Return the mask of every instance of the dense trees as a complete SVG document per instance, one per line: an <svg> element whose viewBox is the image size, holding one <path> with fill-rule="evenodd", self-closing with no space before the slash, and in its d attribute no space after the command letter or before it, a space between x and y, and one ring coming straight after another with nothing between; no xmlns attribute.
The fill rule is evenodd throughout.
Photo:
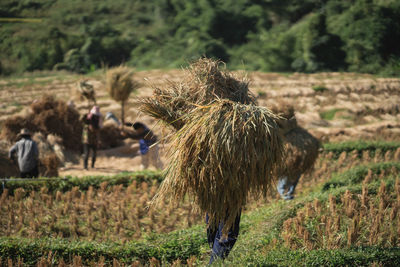
<svg viewBox="0 0 400 267"><path fill-rule="evenodd" d="M400 52L397 48L400 38L400 2L392 0L351 0L347 1L331 0L210 0L188 1L180 0L128 1L120 0L88 1L76 0L67 1L55 0L2 0L0 6L0 34L1 70L2 74L45 69L66 69L78 72L87 72L105 65L112 66L125 63L142 68L177 67L203 55L223 59L233 68L243 68L267 71L300 71L304 72L327 71L350 71L393 74L400 70Z"/></svg>

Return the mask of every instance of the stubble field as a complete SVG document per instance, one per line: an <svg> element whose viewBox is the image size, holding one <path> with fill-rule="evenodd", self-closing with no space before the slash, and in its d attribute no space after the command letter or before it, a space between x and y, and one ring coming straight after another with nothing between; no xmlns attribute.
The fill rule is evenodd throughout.
<svg viewBox="0 0 400 267"><path fill-rule="evenodd" d="M273 191L268 199L252 199L243 215L240 238L226 263L236 265L262 265L275 264L279 266L297 265L327 265L394 266L400 261L400 164L400 79L375 77L370 75L331 73L289 75L260 73L248 73L251 80L250 88L257 97L259 105L268 106L276 102L289 102L295 107L298 122L323 142L324 151L320 155L312 172L302 176L294 201L280 201ZM119 265L203 265L207 262L208 252L202 214L192 210L189 199L176 208L167 204L159 210L147 210L149 202L157 190L161 174L144 172L145 180L138 179L136 173L130 173L138 170L140 161L135 140L126 140L123 146L101 151L95 169L83 172L80 162L68 163L60 171L60 177L72 175L75 182L70 187L62 183L55 185L46 181L41 184L8 183L2 192L0 203L0 257L3 264L23 262L28 265L57 266L69 265L73 266L110 264ZM62 73L51 74L0 80L0 126L8 117L24 112L24 108L44 94L49 94L66 101L73 99L81 114L87 110L87 104L76 99L73 92L80 76ZM137 112L134 97L151 95L151 86L164 86L167 81L179 81L184 73L178 70L160 71L137 71L135 79L144 85L130 98L127 110L127 121L142 121L150 125L161 138L168 135L153 119ZM87 77L95 87L102 113L110 111L119 116L119 105L109 98L104 88L104 74L99 72ZM120 176L105 177L123 172Z"/></svg>

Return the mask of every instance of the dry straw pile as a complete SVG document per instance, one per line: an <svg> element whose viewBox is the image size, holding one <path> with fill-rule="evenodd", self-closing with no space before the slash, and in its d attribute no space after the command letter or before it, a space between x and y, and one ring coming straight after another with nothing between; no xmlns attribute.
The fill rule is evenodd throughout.
<svg viewBox="0 0 400 267"><path fill-rule="evenodd" d="M109 94L111 98L112 98L116 101L121 102L121 117L122 125L124 122L124 108L125 104L128 99L129 95L135 90L139 88L140 84L133 80L132 75L133 77L133 71L129 68L122 66L111 68L111 69L107 71L106 76L106 87Z"/></svg>
<svg viewBox="0 0 400 267"><path fill-rule="evenodd" d="M10 144L4 140L0 140L0 178L12 177L16 177L19 175L19 171L17 165L18 164L13 163L8 157L8 151L10 147Z"/></svg>
<svg viewBox="0 0 400 267"><path fill-rule="evenodd" d="M175 202L183 199L187 192L192 196L195 204L204 212L208 213L210 217L210 224L215 225L223 221L225 225L224 229L225 233L233 223L237 214L245 204L249 193L266 193L272 183L274 172L282 159L282 139L276 122L278 117L267 109L254 105L254 99L248 89L248 82L244 79L240 80L229 73L219 69L220 62L207 59L202 59L189 66L186 79L181 83L176 84L170 83L171 87L167 89L156 88L154 97L144 99L141 110L161 120L177 129L172 139L169 165L166 170L166 177L155 199L155 203L160 202L166 198Z"/></svg>
<svg viewBox="0 0 400 267"><path fill-rule="evenodd" d="M63 141L63 146L67 149L75 151L79 151L80 149L82 126L79 120L79 114L77 110L66 105L64 101L54 99L52 96L45 96L30 105L30 112L25 117L17 116L9 117L5 122L0 136L10 142L14 142L18 139L18 134L22 128L28 128L32 133L41 131L44 135L53 134L61 137Z"/></svg>
<svg viewBox="0 0 400 267"><path fill-rule="evenodd" d="M93 85L89 83L87 79L83 79L83 80L78 81L77 85L77 89L78 89L75 93L80 100L84 100L85 98L88 102L88 105L91 106L91 101L92 103L92 104L96 104L96 100L95 91Z"/></svg>
<svg viewBox="0 0 400 267"><path fill-rule="evenodd" d="M51 144L49 139L55 142L54 140L59 138L52 136L48 138L42 133L38 132L33 135L32 139L38 144L39 154L39 170L40 176L49 177L58 177L58 168L61 164L61 160L58 156L64 156L62 151L56 152L56 147L59 147L59 144Z"/></svg>
<svg viewBox="0 0 400 267"><path fill-rule="evenodd" d="M291 104L283 101L277 101L276 104L271 106L271 110L282 118L277 121L284 135L284 152L285 154L284 161L278 174L278 176L287 176L289 180L295 180L302 174L306 173L312 169L317 158L320 145L319 141L306 130L298 125L295 115L294 108Z"/></svg>
<svg viewBox="0 0 400 267"><path fill-rule="evenodd" d="M248 89L249 81L245 76L237 76L229 72L220 69L221 62L208 59L201 59L189 66L185 74L185 79L179 83L175 83L169 82L168 87L164 88L154 88L153 97L142 99L141 110L146 113L164 122L178 130L183 126L188 118L188 113L200 105L207 105L219 99L225 99L244 104L255 104L255 98Z"/></svg>

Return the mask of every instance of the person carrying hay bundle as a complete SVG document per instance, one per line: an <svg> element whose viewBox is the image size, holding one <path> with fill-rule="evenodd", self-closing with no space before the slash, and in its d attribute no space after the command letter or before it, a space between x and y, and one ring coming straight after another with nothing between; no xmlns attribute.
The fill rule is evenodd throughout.
<svg viewBox="0 0 400 267"><path fill-rule="evenodd" d="M98 106L93 106L89 114L85 115L82 120L84 125L83 126L82 139L84 155L84 169L87 170L88 168L89 153L92 151L92 155L91 168L94 168L95 164L98 144L99 135L99 131L102 126L102 115Z"/></svg>
<svg viewBox="0 0 400 267"><path fill-rule="evenodd" d="M289 200L293 199L295 190L301 175L311 170L318 155L320 145L319 141L306 130L298 125L295 116L293 107L287 103L278 103L271 108L271 110L282 117L278 122L279 125L282 130L284 137L285 160L278 174L279 179L277 185L277 190L283 200Z"/></svg>
<svg viewBox="0 0 400 267"><path fill-rule="evenodd" d="M220 62L208 59L200 59L189 67L185 80L180 83L171 83L171 89L156 88L153 97L142 99L142 111L162 121L175 129L170 146L169 155L169 163L165 171L165 178L153 200L153 204L161 203L166 199L174 203L182 199L188 194L199 209L206 214L208 239L212 250L210 264L217 259L226 259L238 238L241 210L245 205L249 194L266 194L270 189L283 156L283 140L277 123L278 117L266 108L256 106L253 95L248 91L248 80L242 80L219 68Z"/></svg>
<svg viewBox="0 0 400 267"><path fill-rule="evenodd" d="M38 165L39 151L36 142L31 139L31 133L25 128L20 131L19 135L21 139L9 150L9 158L13 160L14 153L17 155L17 160L21 178L36 178L39 174Z"/></svg>
<svg viewBox="0 0 400 267"><path fill-rule="evenodd" d="M91 104L97 105L96 104L96 97L94 88L92 84L91 85L87 79L83 79L79 81L78 81L77 85L78 91L80 98L86 99L88 102L89 108Z"/></svg>
<svg viewBox="0 0 400 267"><path fill-rule="evenodd" d="M109 69L106 74L106 88L111 98L116 101L120 102L121 108L121 121L123 125L125 122L125 107L127 103L129 96L133 91L137 90L141 85L133 79L133 71L127 67L123 66L120 66Z"/></svg>
<svg viewBox="0 0 400 267"><path fill-rule="evenodd" d="M132 124L130 123L125 123L125 126L133 127L134 131L121 129L121 135L132 139L139 140L139 148L141 156L141 162L140 169L142 170L146 169L151 165L158 169L162 169L163 165L160 159L159 154L159 148L157 143L158 141L157 137L146 125L140 122L136 122Z"/></svg>

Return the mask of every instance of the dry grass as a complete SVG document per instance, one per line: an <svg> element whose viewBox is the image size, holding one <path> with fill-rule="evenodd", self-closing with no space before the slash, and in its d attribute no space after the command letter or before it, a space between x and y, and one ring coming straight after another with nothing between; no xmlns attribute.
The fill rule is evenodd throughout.
<svg viewBox="0 0 400 267"><path fill-rule="evenodd" d="M65 102L61 100L57 100L50 96L46 95L37 101L33 102L30 106L31 112L24 117L17 116L15 117L9 117L5 122L1 133L1 137L11 142L15 142L17 139L19 131L23 128L29 129L32 133L40 131L45 135L52 134L56 135L62 138L64 147L71 150L79 151L80 149L82 126L79 120L79 114L77 110L67 106Z"/></svg>
<svg viewBox="0 0 400 267"><path fill-rule="evenodd" d="M88 191L82 192L75 188L64 193L50 194L45 186L38 192L32 192L28 194L22 189L17 189L12 197L5 190L0 198L0 236L15 236L36 238L49 236L84 240L107 241L127 241L140 238L145 233L164 233L190 226L201 221L198 213L193 212L190 202L185 201L175 208L167 202L162 202L159 209L148 211L147 205L158 189L158 184L138 183L134 182L127 188L120 186L108 186L105 181L98 190L90 187Z"/></svg>
<svg viewBox="0 0 400 267"><path fill-rule="evenodd" d="M363 182L362 193L358 195L352 193L348 190L341 195L340 199L330 195L328 203L321 203L317 198L313 202L307 203L305 207L297 212L297 216L284 221L282 236L287 247L294 249L303 248L310 249L331 249L354 246L371 246L396 247L400 245L400 240L399 236L400 230L399 216L400 206L400 180L398 171L394 170L384 175L395 175L397 178L394 187L387 186L384 180L380 176L372 177L372 172L368 173ZM381 184L378 190L377 194L369 194L368 185L372 180L381 180Z"/></svg>
<svg viewBox="0 0 400 267"><path fill-rule="evenodd" d="M154 87L154 93L152 97L142 99L141 110L150 115L175 128L176 132L172 138L170 154L170 162L166 172L166 178L154 202L159 202L166 198L174 202L181 200L188 193L201 211L209 214L211 226L224 221L224 231L227 231L234 221L236 216L245 204L249 193L267 192L272 182L273 173L281 161L282 153L282 139L276 122L278 118L270 110L256 106L254 97L248 89L249 81L244 77L238 77L224 69L220 69L222 62L204 58L190 64L182 83L169 83L167 89Z"/></svg>
<svg viewBox="0 0 400 267"><path fill-rule="evenodd" d="M294 106L289 103L289 102L282 99L277 99L274 103L268 106L271 110L274 113L282 117L278 120L278 124L285 134L295 128L299 127L295 116L295 111Z"/></svg>
<svg viewBox="0 0 400 267"><path fill-rule="evenodd" d="M191 118L182 129L177 132L172 141L169 153L170 163L166 171L166 176L155 201L161 201L166 198L174 202L181 200L188 193L194 197L194 203L204 212L210 214L210 223L214 224L225 221L225 231L232 225L237 214L246 203L248 194L266 193L273 182L274 172L281 161L282 153L282 138L277 129L276 116L267 109L256 106L240 104L225 100L205 107L200 107L192 111Z"/></svg>
<svg viewBox="0 0 400 267"><path fill-rule="evenodd" d="M3 141L0 141L0 176L1 178L8 177L15 177L19 175L19 171L17 166L18 165L14 163L8 158L8 154L9 144Z"/></svg>
<svg viewBox="0 0 400 267"><path fill-rule="evenodd" d="M37 143L39 151L39 172L40 176L51 177L58 177L58 167L60 166L61 162L56 153L54 145L51 145L47 139L42 133L38 132L33 135L32 139ZM57 138L53 136L49 139L55 142Z"/></svg>
<svg viewBox="0 0 400 267"><path fill-rule="evenodd" d="M312 168L318 156L320 145L319 141L305 129L299 126L296 119L294 107L288 102L280 99L270 106L272 112L280 116L279 120L277 122L284 135L284 161L282 165L282 168L279 172L279 177L286 176L290 180L296 180L303 174L309 172Z"/></svg>
<svg viewBox="0 0 400 267"><path fill-rule="evenodd" d="M199 106L208 105L220 99L225 99L244 104L255 104L255 98L248 88L249 82L245 76L238 76L231 73L225 69L221 69L222 62L204 58L193 63L186 69L183 81L179 82L167 82L164 88L154 86L153 96L141 99L141 110L146 113L160 120L178 130L182 127L188 119L187 115L192 110Z"/></svg>
<svg viewBox="0 0 400 267"><path fill-rule="evenodd" d="M133 71L127 67L119 66L120 67L115 67L108 70L106 74L106 87L109 94L115 101L126 101L131 93L139 87L139 84L133 80L132 75L133 77Z"/></svg>
<svg viewBox="0 0 400 267"><path fill-rule="evenodd" d="M121 120L124 124L124 106L129 96L132 92L140 87L139 83L133 80L133 71L127 67L119 66L120 67L115 67L108 70L106 74L106 88L111 98L116 101L121 102Z"/></svg>
<svg viewBox="0 0 400 267"><path fill-rule="evenodd" d="M296 179L298 177L302 174L306 173L312 169L316 160L318 156L318 152L320 145L319 141L307 131L301 127L297 127L288 132L284 136L284 150L285 154L284 161L282 165L283 167L279 173L279 176L288 176L290 180L290 178Z"/></svg>
<svg viewBox="0 0 400 267"><path fill-rule="evenodd" d="M88 101L89 107L91 102L94 104L96 104L96 96L95 91L93 85L89 83L87 79L83 79L77 82L76 90L77 89L74 93L78 99L82 101L82 100L86 99Z"/></svg>

